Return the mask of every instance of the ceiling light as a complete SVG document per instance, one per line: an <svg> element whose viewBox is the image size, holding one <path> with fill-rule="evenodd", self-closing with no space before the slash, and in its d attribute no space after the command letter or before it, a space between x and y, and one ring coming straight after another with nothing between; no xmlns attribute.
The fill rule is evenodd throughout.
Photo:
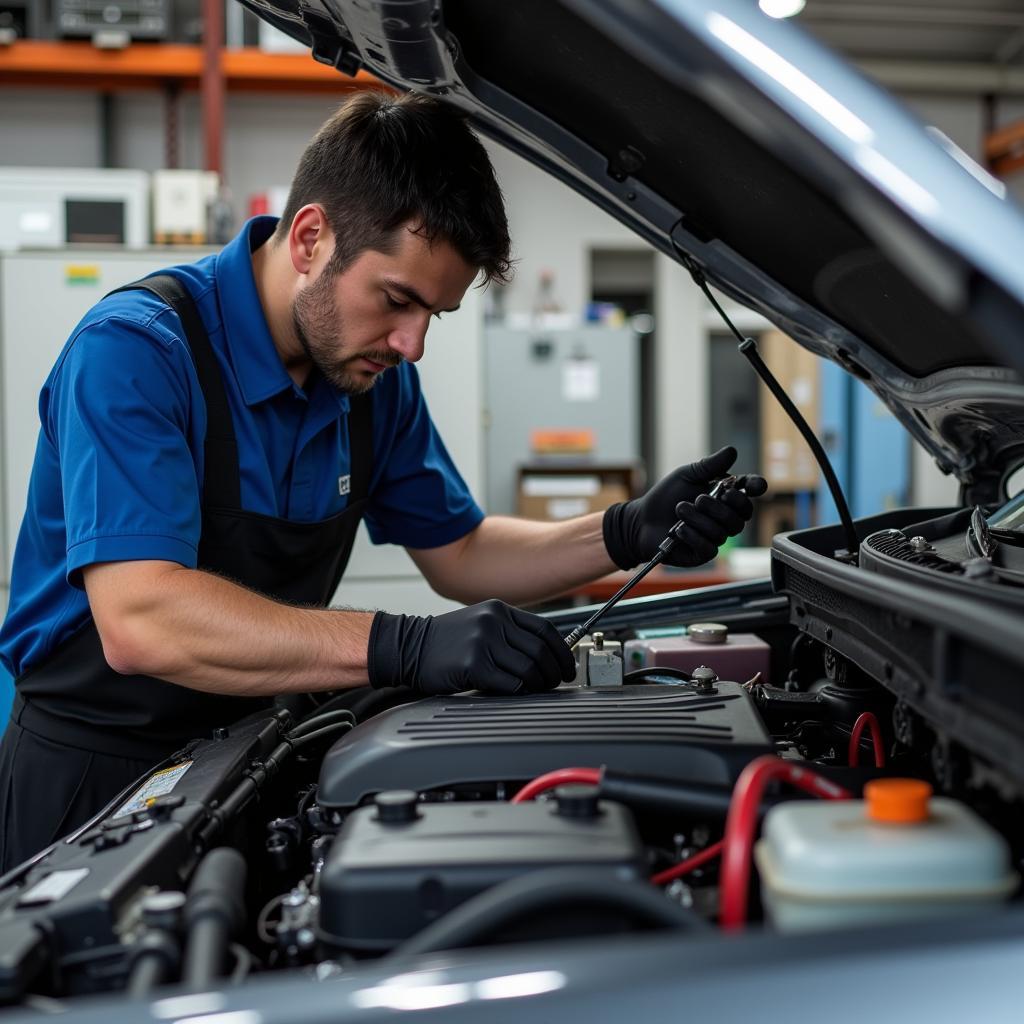
<svg viewBox="0 0 1024 1024"><path fill-rule="evenodd" d="M710 33L824 119L855 142L867 145L873 142L874 136L870 127L813 80L776 52L734 22L715 12L709 12L706 23Z"/></svg>
<svg viewBox="0 0 1024 1024"><path fill-rule="evenodd" d="M763 13L773 18L780 19L792 17L798 14L804 9L806 0L759 0L759 6Z"/></svg>

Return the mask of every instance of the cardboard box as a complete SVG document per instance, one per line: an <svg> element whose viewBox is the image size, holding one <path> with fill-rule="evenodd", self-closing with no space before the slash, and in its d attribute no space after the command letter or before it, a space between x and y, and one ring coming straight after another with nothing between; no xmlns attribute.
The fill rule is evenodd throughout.
<svg viewBox="0 0 1024 1024"><path fill-rule="evenodd" d="M573 469L544 468L532 470L528 467L521 467L517 492L517 514L525 518L549 521L562 520L602 510L615 503L631 498L629 469L603 470L599 468Z"/></svg>
<svg viewBox="0 0 1024 1024"><path fill-rule="evenodd" d="M517 514L524 518L539 520L553 521L572 518L593 512L602 511L613 504L628 500L630 495L622 485L610 484L599 488L591 495L585 496L570 494L554 494L546 496L524 495L521 491L518 498Z"/></svg>
<svg viewBox="0 0 1024 1024"><path fill-rule="evenodd" d="M760 408L761 470L769 482L770 491L816 490L818 483L818 468L808 445L774 396L761 384ZM819 358L779 331L770 331L761 336L758 345L760 355L815 432L818 424Z"/></svg>
<svg viewBox="0 0 1024 1024"><path fill-rule="evenodd" d="M795 501L792 495L762 499L755 503L756 507L757 544L761 547L770 547L774 536L779 533L787 532L795 528L797 514Z"/></svg>

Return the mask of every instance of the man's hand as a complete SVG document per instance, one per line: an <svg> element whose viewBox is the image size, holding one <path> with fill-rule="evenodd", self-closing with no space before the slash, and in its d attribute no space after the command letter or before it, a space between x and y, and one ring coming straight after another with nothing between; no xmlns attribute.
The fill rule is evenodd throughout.
<svg viewBox="0 0 1024 1024"><path fill-rule="evenodd" d="M736 449L727 447L699 461L679 468L666 476L641 498L612 506L606 511L603 522L604 542L609 555L620 568L627 570L650 560L677 521L682 520L686 523L677 533L677 544L665 559L666 564L681 567L697 566L714 558L725 538L739 534L754 511L750 498L764 494L768 487L765 479L754 474L739 478L734 486L715 499L708 496L714 481L726 475L736 458Z"/></svg>
<svg viewBox="0 0 1024 1024"><path fill-rule="evenodd" d="M551 690L575 675L575 660L561 636L547 620L494 599L434 617L407 616L378 612L373 620L368 645L368 673L372 687L406 685L424 694L440 695L475 689L506 695Z"/></svg>

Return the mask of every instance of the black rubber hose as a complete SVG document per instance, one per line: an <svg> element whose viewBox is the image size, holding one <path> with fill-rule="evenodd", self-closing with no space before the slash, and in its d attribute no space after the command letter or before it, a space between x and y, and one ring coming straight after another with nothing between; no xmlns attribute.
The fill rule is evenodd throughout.
<svg viewBox="0 0 1024 1024"><path fill-rule="evenodd" d="M807 421L759 356L756 343L752 338L742 339L738 349L749 362L775 397L807 443L822 472L838 513L849 553L855 556L859 549L859 538L842 489L830 460ZM711 298L712 302L721 313L721 307ZM705 287L706 294L711 297Z"/></svg>
<svg viewBox="0 0 1024 1024"><path fill-rule="evenodd" d="M132 966L127 983L127 994L129 998L141 998L146 996L155 988L168 980L170 964L165 956L155 951L148 951L139 955Z"/></svg>
<svg viewBox="0 0 1024 1024"><path fill-rule="evenodd" d="M339 709L347 709L351 711L358 722L362 722L375 715L392 707L422 699L422 695L406 687L389 687L375 690L367 686L344 691L321 705L317 712L317 716Z"/></svg>
<svg viewBox="0 0 1024 1024"><path fill-rule="evenodd" d="M330 711L310 716L296 726L287 734L292 740L309 733L337 722L347 722L353 727L357 724L355 716L349 709L337 709Z"/></svg>
<svg viewBox="0 0 1024 1024"><path fill-rule="evenodd" d="M289 738L296 750L300 749L312 743L321 741L325 737L333 736L338 737L352 730L355 726L352 722L339 720L320 728L297 735L292 734Z"/></svg>
<svg viewBox="0 0 1024 1024"><path fill-rule="evenodd" d="M722 784L697 784L672 781L606 770L601 775L600 788L602 797L633 807L640 806L659 809L681 814L699 815L724 820L728 812L732 794L732 787Z"/></svg>
<svg viewBox="0 0 1024 1024"><path fill-rule="evenodd" d="M636 923L660 929L704 930L710 927L699 916L675 903L645 882L621 880L608 869L562 867L537 870L507 881L473 897L394 949L385 960L404 959L430 953L479 945L516 923L539 914L559 912L573 905L625 914Z"/></svg>
<svg viewBox="0 0 1024 1024"><path fill-rule="evenodd" d="M186 940L182 978L185 984L194 988L205 988L226 972L227 957L230 941L244 921L244 889L247 869L245 860L238 851L228 847L220 847L209 852L199 864L188 891L185 912Z"/></svg>
<svg viewBox="0 0 1024 1024"><path fill-rule="evenodd" d="M756 342L751 338L745 338L738 330L710 290L704 271L690 256L683 254L682 263L689 271L693 279L739 343L738 350L745 357L780 404L810 448L828 486L839 516L849 553L855 556L859 549L859 539L844 495L833 467L822 445L805 419L758 354Z"/></svg>

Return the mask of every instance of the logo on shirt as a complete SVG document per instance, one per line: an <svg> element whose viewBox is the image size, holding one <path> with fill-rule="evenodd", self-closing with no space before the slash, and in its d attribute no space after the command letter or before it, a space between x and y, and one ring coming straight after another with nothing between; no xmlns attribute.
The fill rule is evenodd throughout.
<svg viewBox="0 0 1024 1024"><path fill-rule="evenodd" d="M346 474L338 477L338 483L339 495L347 495L350 493L351 485L351 481L350 474Z"/></svg>

